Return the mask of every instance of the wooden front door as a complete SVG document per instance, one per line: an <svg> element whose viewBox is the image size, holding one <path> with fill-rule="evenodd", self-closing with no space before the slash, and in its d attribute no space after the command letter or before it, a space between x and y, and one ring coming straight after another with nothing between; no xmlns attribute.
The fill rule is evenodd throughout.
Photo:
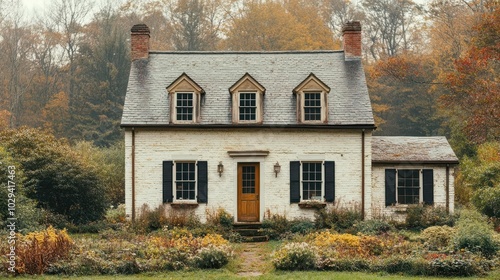
<svg viewBox="0 0 500 280"><path fill-rule="evenodd" d="M259 201L260 183L260 163L238 163L238 181L237 185L238 191L238 222L259 222L259 211L260 205Z"/></svg>

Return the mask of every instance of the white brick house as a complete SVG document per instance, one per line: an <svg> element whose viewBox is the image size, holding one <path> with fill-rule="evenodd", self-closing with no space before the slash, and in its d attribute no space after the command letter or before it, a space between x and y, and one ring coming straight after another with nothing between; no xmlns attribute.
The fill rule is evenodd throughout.
<svg viewBox="0 0 500 280"><path fill-rule="evenodd" d="M375 214L392 215L405 205L424 202L446 206L453 211L453 178L449 171L458 161L445 138L372 137L375 127L361 59L361 28L358 21L344 26L344 50L336 51L246 52L158 52L149 50L149 29L144 24L132 27L132 63L121 126L125 129L126 169L126 210L128 217L135 219L144 203L152 208L165 204L170 212L177 208L191 208L204 221L207 210L223 208L235 217L235 222L261 222L265 212L285 214L289 217L313 217L314 211L308 208L312 202L327 207L356 207L368 218ZM400 146L402 153L426 154L421 157L397 157ZM397 149L389 156L385 157L384 150Z"/></svg>

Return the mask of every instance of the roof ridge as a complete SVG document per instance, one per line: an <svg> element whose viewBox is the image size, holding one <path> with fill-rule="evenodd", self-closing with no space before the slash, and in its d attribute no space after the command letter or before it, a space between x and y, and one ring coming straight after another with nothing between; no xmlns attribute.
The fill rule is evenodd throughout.
<svg viewBox="0 0 500 280"><path fill-rule="evenodd" d="M345 50L305 50L283 51L164 51L150 50L149 53L152 54L274 54L308 54L329 53L343 53Z"/></svg>

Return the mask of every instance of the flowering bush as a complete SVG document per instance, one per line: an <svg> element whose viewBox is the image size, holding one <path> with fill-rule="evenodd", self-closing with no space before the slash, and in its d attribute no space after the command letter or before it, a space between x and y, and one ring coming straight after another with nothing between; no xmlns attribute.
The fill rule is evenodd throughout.
<svg viewBox="0 0 500 280"><path fill-rule="evenodd" d="M359 236L348 234L335 234L325 231L326 232L313 233L306 236L306 240L309 240L311 244L321 248L327 248L332 249L340 255L361 257L375 255L379 255L383 252L385 244L382 241L375 237L363 235Z"/></svg>
<svg viewBox="0 0 500 280"><path fill-rule="evenodd" d="M198 250L197 254L194 256L193 260L197 267L202 268L220 268L227 264L232 254L231 248L227 245L221 245L217 246L213 245L209 245L206 247L204 247Z"/></svg>
<svg viewBox="0 0 500 280"><path fill-rule="evenodd" d="M28 233L27 235L18 235L16 245L17 243L16 251L18 259L16 266L16 272L20 274L40 274L52 263L58 260L67 258L72 245L72 241L65 230L60 231L53 228L54 227L50 227L42 231Z"/></svg>
<svg viewBox="0 0 500 280"><path fill-rule="evenodd" d="M435 250L444 250L449 246L455 232L455 229L448 226L433 226L428 228L423 231L420 237L426 249L437 251Z"/></svg>
<svg viewBox="0 0 500 280"><path fill-rule="evenodd" d="M308 270L316 268L316 263L318 259L318 249L317 247L304 242L301 243L291 243L287 244L277 251L274 252L272 261L274 265L277 269L288 270Z"/></svg>
<svg viewBox="0 0 500 280"><path fill-rule="evenodd" d="M302 243L295 242L286 244L274 252L272 261L275 267L283 270L314 269L342 271L366 271L375 272L402 273L410 275L459 276L481 275L490 270L497 259L491 261L480 255L464 251L454 252L429 252L418 242L411 242L401 235L393 234L385 234L381 236L372 236L341 234L326 231L322 232L309 234L302 238ZM450 231L445 227L429 228L424 237L429 236L435 239L441 230ZM437 240L432 244L443 244L447 241ZM449 233L447 239L452 238Z"/></svg>
<svg viewBox="0 0 500 280"><path fill-rule="evenodd" d="M137 235L125 238L119 236L107 235L105 239L89 239L83 238L78 240L76 247L72 252L69 260L58 262L50 266L45 272L51 274L82 275L107 274L129 274L141 272L152 271L178 270L192 267L209 268L219 268L228 263L232 252L229 242L217 234L208 234L203 237L194 237L192 233L184 228L175 228L168 231L147 235Z"/></svg>

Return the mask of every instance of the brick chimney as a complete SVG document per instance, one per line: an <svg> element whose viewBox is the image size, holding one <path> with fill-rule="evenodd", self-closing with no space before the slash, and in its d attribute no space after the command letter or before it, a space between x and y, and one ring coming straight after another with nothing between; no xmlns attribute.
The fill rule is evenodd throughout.
<svg viewBox="0 0 500 280"><path fill-rule="evenodd" d="M147 25L143 24L135 24L131 29L131 55L132 61L139 59L148 59L150 43L149 44L150 36L150 31Z"/></svg>
<svg viewBox="0 0 500 280"><path fill-rule="evenodd" d="M345 56L345 60L356 60L361 59L362 52L361 51L361 25L359 21L352 21L345 23L342 29L343 37L343 45Z"/></svg>

